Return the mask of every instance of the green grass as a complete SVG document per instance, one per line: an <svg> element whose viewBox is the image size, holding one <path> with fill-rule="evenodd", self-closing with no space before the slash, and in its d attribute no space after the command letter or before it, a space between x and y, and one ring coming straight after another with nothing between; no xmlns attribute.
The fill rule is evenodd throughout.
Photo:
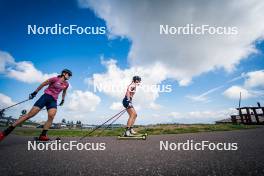
<svg viewBox="0 0 264 176"><path fill-rule="evenodd" d="M239 130L244 129L251 129L259 127L255 125L242 125L224 124L197 124L194 125L168 125L164 126L162 125L150 128L146 128L145 131L150 134L156 135L161 134L174 134L191 133L204 132L223 131ZM142 128L140 131L144 131Z"/></svg>
<svg viewBox="0 0 264 176"><path fill-rule="evenodd" d="M169 125L164 125L160 124L162 125L157 125L145 127L138 127L134 129L140 133L147 133L150 135L171 134L193 133L202 132L224 131L238 130L247 129L251 129L259 127L260 126L254 125L244 125L222 124L205 124L183 125L175 125L167 124ZM48 131L49 136L74 137L80 137L90 132L92 130L68 129L52 129ZM94 132L91 136L117 136L121 134L124 130L123 128L115 128L117 129L109 130L104 130L102 134L102 130L98 130ZM40 133L42 129L16 128L18 129L15 129L14 133L18 135L31 136L38 136Z"/></svg>

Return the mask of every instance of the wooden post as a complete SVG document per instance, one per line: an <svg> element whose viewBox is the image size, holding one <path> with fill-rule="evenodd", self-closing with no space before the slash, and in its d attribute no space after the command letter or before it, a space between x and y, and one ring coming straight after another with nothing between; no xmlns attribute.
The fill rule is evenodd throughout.
<svg viewBox="0 0 264 176"><path fill-rule="evenodd" d="M241 123L245 123L244 122L242 111L240 107L239 109L239 115L241 119Z"/></svg>
<svg viewBox="0 0 264 176"><path fill-rule="evenodd" d="M252 108L252 109L254 113L255 118L258 125L260 123L259 120L258 114L256 110L256 108Z"/></svg>
<svg viewBox="0 0 264 176"><path fill-rule="evenodd" d="M232 123L237 124L237 122L236 115L231 115L231 119Z"/></svg>
<svg viewBox="0 0 264 176"><path fill-rule="evenodd" d="M252 123L250 111L249 109L251 109L247 107L246 110L247 114L246 115L246 121L249 125L250 124Z"/></svg>

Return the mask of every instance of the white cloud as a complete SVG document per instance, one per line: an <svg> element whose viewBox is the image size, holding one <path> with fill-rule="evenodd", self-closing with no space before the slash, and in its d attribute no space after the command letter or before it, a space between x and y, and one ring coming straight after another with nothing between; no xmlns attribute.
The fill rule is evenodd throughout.
<svg viewBox="0 0 264 176"><path fill-rule="evenodd" d="M264 16L264 1L259 1L255 0L251 1L243 0L239 2L239 7L237 7L237 1L233 0L217 1L203 1L203 3L192 0L187 2L183 1L155 1L155 4L151 1L127 1L117 0L109 1L99 0L95 1L91 0L79 0L80 7L90 8L94 10L98 16L105 20L109 31L109 38L119 36L128 38L132 44L129 54L129 60L132 67L140 65L146 67L154 65L157 63L167 72L160 73L166 78L173 78L179 81L180 85L188 85L193 77L218 68L223 68L228 71L232 71L241 59L245 58L250 54L256 52L254 41L263 39L264 23L261 23ZM217 26L234 26L238 28L238 35L227 36L223 35L207 35L199 36L195 35L165 36L159 34L159 27L162 23L174 26L183 26L187 24L201 25L206 24Z"/></svg>
<svg viewBox="0 0 264 176"><path fill-rule="evenodd" d="M231 99L239 99L240 95L240 91L241 93L242 100L243 99L247 99L255 96L255 95L251 93L251 92L244 88L239 86L231 86L231 87L224 91L223 95Z"/></svg>
<svg viewBox="0 0 264 176"><path fill-rule="evenodd" d="M67 109L71 111L75 111L78 114L83 114L89 112L95 111L96 108L99 104L101 100L100 97L99 97L91 92L87 91L75 90L67 96L66 104L65 105Z"/></svg>
<svg viewBox="0 0 264 176"><path fill-rule="evenodd" d="M58 75L57 73L47 74L42 73L39 69L38 71L33 64L33 63L27 61L17 62L15 60L9 53L2 51L0 51L0 73L2 73L11 78L13 78L19 81L25 82L28 83L39 83L44 81L51 77Z"/></svg>
<svg viewBox="0 0 264 176"><path fill-rule="evenodd" d="M247 73L243 73L239 76L232 79L228 81L224 84L220 86L211 89L199 95L187 95L186 98L188 98L192 100L192 101L203 102L210 102L208 95L225 87L229 84L244 78L244 81L243 86L237 86L229 87L223 94L227 97L232 99L236 99L239 98L239 94L241 91L243 95L243 99L245 99L264 95L264 92L262 88L264 87L264 70L258 70L256 71L252 71ZM252 89L254 88L255 90Z"/></svg>
<svg viewBox="0 0 264 176"><path fill-rule="evenodd" d="M7 70L7 76L23 82L30 83L39 83L44 81L51 77L57 76L58 75L57 73L49 74L45 74L35 68L33 64L30 62L24 61L22 62L18 62L14 64L15 66Z"/></svg>
<svg viewBox="0 0 264 176"><path fill-rule="evenodd" d="M14 59L10 54L6 52L0 51L0 73L5 71L7 65L11 63L14 63Z"/></svg>
<svg viewBox="0 0 264 176"><path fill-rule="evenodd" d="M8 96L4 94L0 93L0 109L3 108L5 108L14 104L16 103Z"/></svg>
<svg viewBox="0 0 264 176"><path fill-rule="evenodd" d="M245 87L249 88L253 88L257 87L264 88L264 70L260 70L256 71L248 72L246 75L246 79L244 85Z"/></svg>
<svg viewBox="0 0 264 176"><path fill-rule="evenodd" d="M242 73L240 77L245 79L243 85L239 86L238 85L232 86L227 89L222 94L231 99L239 99L240 93L241 91L241 95L242 99L247 99L262 96L264 95L264 90L263 92L264 84L264 70L256 70L258 71L253 71L246 73Z"/></svg>

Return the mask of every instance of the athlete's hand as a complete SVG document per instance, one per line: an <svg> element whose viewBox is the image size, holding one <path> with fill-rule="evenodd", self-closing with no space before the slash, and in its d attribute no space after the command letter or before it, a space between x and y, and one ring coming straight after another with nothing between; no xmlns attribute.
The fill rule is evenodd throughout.
<svg viewBox="0 0 264 176"><path fill-rule="evenodd" d="M29 95L29 99L33 99L37 94L39 92L35 91Z"/></svg>
<svg viewBox="0 0 264 176"><path fill-rule="evenodd" d="M62 99L59 105L60 106L62 106L64 104L64 100Z"/></svg>

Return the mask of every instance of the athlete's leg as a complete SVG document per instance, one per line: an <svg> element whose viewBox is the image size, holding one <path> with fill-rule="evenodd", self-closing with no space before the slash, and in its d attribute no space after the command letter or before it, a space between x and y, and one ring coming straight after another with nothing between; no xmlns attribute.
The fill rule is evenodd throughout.
<svg viewBox="0 0 264 176"><path fill-rule="evenodd" d="M48 130L51 126L54 118L56 114L57 110L56 108L52 108L48 110L48 119L46 123L44 125L43 130Z"/></svg>
<svg viewBox="0 0 264 176"><path fill-rule="evenodd" d="M40 110L40 108L35 106L33 106L31 110L26 114L22 116L11 125L11 126L15 127L21 124L25 121L35 116Z"/></svg>
<svg viewBox="0 0 264 176"><path fill-rule="evenodd" d="M39 137L39 140L44 141L48 141L49 139L47 135L47 132L48 130L51 126L54 118L56 114L57 110L56 108L52 108L48 109L48 119L44 125L42 132Z"/></svg>
<svg viewBox="0 0 264 176"><path fill-rule="evenodd" d="M30 112L22 116L13 124L11 125L14 127L15 127L20 124L36 115L44 106L46 102L45 103L46 99L45 101L45 95L42 95L35 103L31 110L29 111Z"/></svg>
<svg viewBox="0 0 264 176"><path fill-rule="evenodd" d="M131 126L133 126L137 117L137 114L134 108L131 108L133 112L133 115L132 122Z"/></svg>
<svg viewBox="0 0 264 176"><path fill-rule="evenodd" d="M128 136L136 134L136 133L132 128L133 125L137 116L137 115L133 107L130 107L126 109L129 115L129 117L127 123L126 131L124 132L124 136Z"/></svg>
<svg viewBox="0 0 264 176"><path fill-rule="evenodd" d="M39 140L44 141L48 141L49 139L47 135L47 132L50 127L51 127L52 123L57 111L57 101L50 95L46 95L46 103L45 105L47 109L48 115L48 119L44 125L42 132L39 137Z"/></svg>
<svg viewBox="0 0 264 176"><path fill-rule="evenodd" d="M17 120L10 126L7 128L2 132L0 132L0 141L4 139L5 137L6 136L10 134L15 128L17 126L21 124L25 121L31 118L37 114L40 110L40 108L35 106L34 105L30 111L28 111L30 112L22 116Z"/></svg>
<svg viewBox="0 0 264 176"><path fill-rule="evenodd" d="M129 115L129 118L127 122L127 126L128 128L132 127L135 122L137 115L137 114L133 107L126 109Z"/></svg>

